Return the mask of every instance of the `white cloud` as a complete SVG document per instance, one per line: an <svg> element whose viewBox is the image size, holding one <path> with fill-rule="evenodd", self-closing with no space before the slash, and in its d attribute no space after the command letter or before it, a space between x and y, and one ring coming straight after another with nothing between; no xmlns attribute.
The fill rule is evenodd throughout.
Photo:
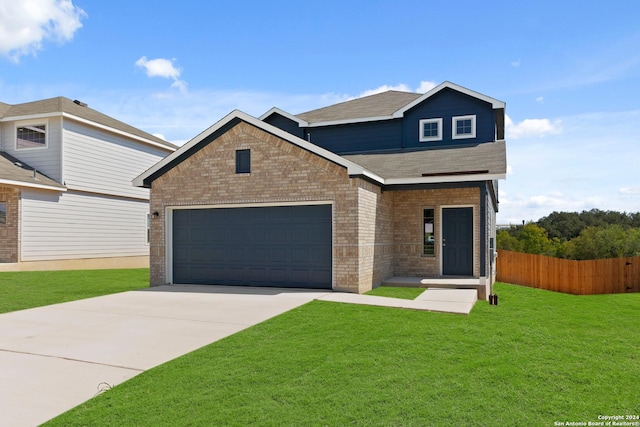
<svg viewBox="0 0 640 427"><path fill-rule="evenodd" d="M519 67L521 65L521 61L519 60L514 60L516 61L512 61L511 64L512 67Z"/></svg>
<svg viewBox="0 0 640 427"><path fill-rule="evenodd" d="M421 81L419 86L416 90L417 93L425 93L437 86L436 85L436 83L429 81Z"/></svg>
<svg viewBox="0 0 640 427"><path fill-rule="evenodd" d="M378 87L374 89L370 89L363 92L358 96L358 98L372 95L384 92L391 90L408 92L412 92L409 86L405 84L399 84L397 85L383 85Z"/></svg>
<svg viewBox="0 0 640 427"><path fill-rule="evenodd" d="M402 83L395 85L383 85L373 89L366 90L356 97L357 98L368 96L384 92L391 90L407 92L414 92L414 91L409 85ZM433 82L429 81L421 81L419 86L414 90L418 93L425 93L434 88L437 85ZM349 99L355 99L354 97Z"/></svg>
<svg viewBox="0 0 640 427"><path fill-rule="evenodd" d="M507 171L506 169L507 175L513 175L513 170L512 166L508 165L507 166Z"/></svg>
<svg viewBox="0 0 640 427"><path fill-rule="evenodd" d="M552 122L548 119L526 119L516 124L512 120L509 116L505 116L505 129L507 138L517 139L520 138L534 136L544 136L548 134L557 134L562 132L561 120L555 120Z"/></svg>
<svg viewBox="0 0 640 427"><path fill-rule="evenodd" d="M640 187L623 187L618 191L623 195L640 195Z"/></svg>
<svg viewBox="0 0 640 427"><path fill-rule="evenodd" d="M0 53L17 63L22 55L35 55L37 51L41 50L44 41L54 41L60 43L72 40L75 33L82 26L81 19L87 16L83 10L73 4L71 0L0 0Z"/></svg>
<svg viewBox="0 0 640 427"><path fill-rule="evenodd" d="M541 104L544 103L544 97L542 96L540 96L536 98L536 102L541 103Z"/></svg>
<svg viewBox="0 0 640 427"><path fill-rule="evenodd" d="M171 87L176 88L185 93L187 87L187 83L179 78L181 77L182 70L174 65L175 59L170 59L158 58L149 60L146 56L143 56L136 61L135 65L146 70L147 77L157 77L174 79Z"/></svg>

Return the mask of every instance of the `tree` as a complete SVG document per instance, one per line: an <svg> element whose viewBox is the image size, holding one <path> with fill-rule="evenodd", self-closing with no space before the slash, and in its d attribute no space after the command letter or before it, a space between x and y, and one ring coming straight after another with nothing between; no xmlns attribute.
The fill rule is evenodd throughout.
<svg viewBox="0 0 640 427"><path fill-rule="evenodd" d="M533 223L528 223L523 226L518 238L522 246L522 251L526 253L547 255L551 255L554 253L551 242L548 237L546 230Z"/></svg>
<svg viewBox="0 0 640 427"><path fill-rule="evenodd" d="M506 230L501 230L497 233L496 240L498 249L501 249L518 252L522 252L522 246L520 242L517 238L513 236Z"/></svg>

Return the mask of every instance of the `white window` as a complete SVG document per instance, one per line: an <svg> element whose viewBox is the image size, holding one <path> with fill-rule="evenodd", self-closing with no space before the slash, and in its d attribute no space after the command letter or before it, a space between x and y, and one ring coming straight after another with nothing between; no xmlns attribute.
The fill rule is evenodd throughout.
<svg viewBox="0 0 640 427"><path fill-rule="evenodd" d="M47 148L47 122L24 122L16 124L16 149L30 149Z"/></svg>
<svg viewBox="0 0 640 427"><path fill-rule="evenodd" d="M476 138L476 115L468 115L466 116L458 116L452 118L452 138L455 139Z"/></svg>
<svg viewBox="0 0 640 427"><path fill-rule="evenodd" d="M442 140L442 118L437 118L435 119L426 119L420 120L419 125L419 141L421 142L438 141Z"/></svg>

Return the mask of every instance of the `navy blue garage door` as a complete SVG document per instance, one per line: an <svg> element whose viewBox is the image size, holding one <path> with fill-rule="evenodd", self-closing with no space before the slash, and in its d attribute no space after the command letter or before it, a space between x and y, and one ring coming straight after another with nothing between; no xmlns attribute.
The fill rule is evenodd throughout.
<svg viewBox="0 0 640 427"><path fill-rule="evenodd" d="M322 288L331 289L332 249L331 205L200 209L182 209L173 211L173 282L183 284L206 284Z"/></svg>

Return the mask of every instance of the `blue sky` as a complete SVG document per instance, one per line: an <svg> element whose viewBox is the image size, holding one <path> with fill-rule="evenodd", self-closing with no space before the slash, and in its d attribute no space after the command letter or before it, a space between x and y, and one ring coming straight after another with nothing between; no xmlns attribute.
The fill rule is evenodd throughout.
<svg viewBox="0 0 640 427"><path fill-rule="evenodd" d="M508 177L500 183L499 224L535 220L554 211L579 211L592 208L640 212L640 1L596 1L373 1L326 0L322 2L265 1L180 1L0 0L0 101L12 104L59 96L82 100L95 109L180 145L237 108L257 117L274 105L294 114L389 88L420 92L446 80L507 102Z"/></svg>

